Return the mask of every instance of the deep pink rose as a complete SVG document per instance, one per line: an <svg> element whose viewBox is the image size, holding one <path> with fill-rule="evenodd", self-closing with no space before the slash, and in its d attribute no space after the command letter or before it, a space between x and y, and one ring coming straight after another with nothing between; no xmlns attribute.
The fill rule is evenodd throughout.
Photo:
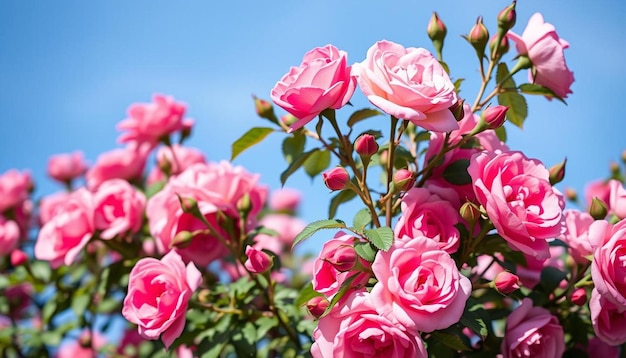
<svg viewBox="0 0 626 358"><path fill-rule="evenodd" d="M337 259L343 251L344 248L353 248L354 244L359 241L359 239L341 231L336 234L334 238L328 241L324 244L320 253L314 264L314 271L312 281L313 289L329 297L335 294L344 282L351 277L356 276L350 284L354 287L365 284L369 278L369 274L364 272L342 271L338 270ZM362 264L366 267L370 265L362 259Z"/></svg>
<svg viewBox="0 0 626 358"><path fill-rule="evenodd" d="M82 152L77 151L72 153L54 155L49 158L47 170L49 176L54 179L60 182L66 182L72 180L85 174L88 168L88 164L84 160Z"/></svg>
<svg viewBox="0 0 626 358"><path fill-rule="evenodd" d="M297 67L291 67L290 71L281 78L271 91L271 97L274 102L298 119L295 123L291 124L290 129L295 130L302 127L316 117L324 110L329 108L338 109L345 105L353 95L356 85L355 79L351 74L351 67L347 63L347 54L331 45L313 49L305 54L301 64Z"/></svg>
<svg viewBox="0 0 626 358"><path fill-rule="evenodd" d="M590 206L594 198L597 198L602 201L608 206L610 202L610 187L608 181L602 180L596 180L586 185L584 193L585 193L585 199L587 203L587 206Z"/></svg>
<svg viewBox="0 0 626 358"><path fill-rule="evenodd" d="M565 98L572 92L570 88L574 80L573 72L569 70L565 61L564 50L569 47L569 43L558 36L553 25L544 22L543 16L539 13L535 13L530 19L527 26L521 36L509 31L506 36L516 43L517 52L521 55L527 55L530 59L534 67L534 71L529 71L529 80L533 83L541 85L550 89L559 97Z"/></svg>
<svg viewBox="0 0 626 358"><path fill-rule="evenodd" d="M192 262L186 266L179 255L175 252L171 251L160 260L153 258L144 258L139 260L132 269L129 277L128 292L124 300L122 314L130 322L138 325L138 333L146 339L155 340L160 338L167 349L175 339L179 337L185 327L185 315L189 300L202 281L202 275Z"/></svg>
<svg viewBox="0 0 626 358"><path fill-rule="evenodd" d="M145 145L130 145L124 148L115 149L101 154L94 165L87 171L86 176L87 185L90 190L96 190L98 186L107 180L117 178L128 180L130 181L140 179L144 169L147 157L150 151L150 147Z"/></svg>
<svg viewBox="0 0 626 358"><path fill-rule="evenodd" d="M16 222L12 220L8 220L4 218L0 215L0 257L10 254L18 245L20 238L20 230Z"/></svg>
<svg viewBox="0 0 626 358"><path fill-rule="evenodd" d="M248 271L259 274L267 271L271 269L272 263L272 258L265 252L252 247L253 246L247 246L245 252L247 259L244 265Z"/></svg>
<svg viewBox="0 0 626 358"><path fill-rule="evenodd" d="M606 343L600 339L596 337L589 339L586 351L589 357L595 356L605 358L619 358L620 351L619 347L610 345Z"/></svg>
<svg viewBox="0 0 626 358"><path fill-rule="evenodd" d="M277 211L295 212L297 209L300 203L302 195L299 190L288 188L283 188L273 191L270 197L269 204L270 209Z"/></svg>
<svg viewBox="0 0 626 358"><path fill-rule="evenodd" d="M39 222L42 226L53 218L56 214L57 210L63 206L70 196L70 193L66 191L62 191L52 194L48 195L41 198L38 211L39 215Z"/></svg>
<svg viewBox="0 0 626 358"><path fill-rule="evenodd" d="M570 254L575 261L581 264L588 263L589 259L585 257L592 255L593 251L589 237L590 233L589 234L590 227L595 221L588 213L577 210L565 210L564 214L566 231L558 238L568 245Z"/></svg>
<svg viewBox="0 0 626 358"><path fill-rule="evenodd" d="M608 204L610 212L616 215L620 219L626 218L626 189L620 181L612 179L608 184L610 189L609 200Z"/></svg>
<svg viewBox="0 0 626 358"><path fill-rule="evenodd" d="M141 228L143 221L143 214L146 200L144 194L137 190L125 180L119 179L111 179L101 184L98 188L94 195L95 207L95 213L94 222L97 230L102 230L100 237L104 239L111 239L118 235L138 232Z"/></svg>
<svg viewBox="0 0 626 358"><path fill-rule="evenodd" d="M66 202L62 204L56 211L54 217L44 224L39 233L34 249L36 259L50 261L51 267L56 268L64 264L68 266L72 264L76 257L91 238L95 231L94 218L94 206L93 195L86 188L80 188L70 194Z"/></svg>
<svg viewBox="0 0 626 358"><path fill-rule="evenodd" d="M593 289L589 305L592 325L596 336L606 343L612 346L620 345L626 342L626 307L618 307L605 296L600 293L597 289Z"/></svg>
<svg viewBox="0 0 626 358"><path fill-rule="evenodd" d="M380 313L395 317L402 325L424 332L429 332L439 329L444 329L459 321L468 298L471 292L471 282L459 272L454 261L447 252L441 250L436 242L429 238L422 236L412 237L394 241L394 246L387 252L379 251L372 265L374 276L379 280L371 290L373 300Z"/></svg>
<svg viewBox="0 0 626 358"><path fill-rule="evenodd" d="M20 171L12 169L0 175L0 213L17 206L29 197L29 192L33 185L29 171Z"/></svg>
<svg viewBox="0 0 626 358"><path fill-rule="evenodd" d="M313 333L314 343L311 348L311 353L314 358L331 358L336 357L353 358L370 357L403 358L407 357L418 358L428 356L419 332L404 326L377 312L376 307L368 293L364 291L353 292L344 300L336 305L330 313L319 320L318 326Z"/></svg>
<svg viewBox="0 0 626 358"><path fill-rule="evenodd" d="M133 142L144 143L148 143L153 146L164 137L189 127L192 122L183 119L186 108L185 104L176 101L173 97L160 94L154 94L152 103L136 103L131 105L128 110L128 117L118 124L117 129L126 132L119 137L118 141L121 143Z"/></svg>
<svg viewBox="0 0 626 358"><path fill-rule="evenodd" d="M454 85L446 72L437 59L427 50L423 48L405 48L401 45L388 41L383 40L376 43L369 49L365 61L353 65L353 72L356 76L359 86L370 102L385 112L398 118L410 121L416 125L429 130L440 132L445 132L458 129L458 124L449 108L457 102L457 96Z"/></svg>
<svg viewBox="0 0 626 358"><path fill-rule="evenodd" d="M541 307L533 307L533 301L528 298L524 298L521 304L507 317L504 337L501 346L501 352L504 358L517 358L521 357L548 358L561 357L565 349L565 345L563 328L559 323L558 319L547 310Z"/></svg>
<svg viewBox="0 0 626 358"><path fill-rule="evenodd" d="M179 174L192 164L201 163L206 163L205 155L199 150L195 148L187 147L178 144L174 144L171 146L163 146L159 148L156 154L157 166L152 169L147 178L147 183L151 184L161 180L165 180L166 178L165 172L169 173L170 176Z"/></svg>
<svg viewBox="0 0 626 358"><path fill-rule="evenodd" d="M439 248L449 253L455 253L459 246L459 232L455 225L459 223L461 219L458 209L454 208L450 202L442 199L437 195L424 188L414 188L406 192L402 198L401 209L401 215L394 229L395 236L399 238L406 236L412 238L418 236L425 236L432 239L437 242Z"/></svg>
<svg viewBox="0 0 626 358"><path fill-rule="evenodd" d="M484 151L473 156L468 171L472 179L475 193L479 202L485 208L488 215L498 232L509 244L513 248L538 259L548 258L550 254L547 239L559 237L563 229L562 218L564 202L560 193L553 189L549 181L549 173L543 164L537 160L527 158L522 152L506 152L498 154Z"/></svg>
<svg viewBox="0 0 626 358"><path fill-rule="evenodd" d="M596 289L609 301L622 310L626 310L626 265L623 264L626 262L626 219L624 219L613 226L603 221L599 221L595 224L593 233L590 234L592 245L595 249L593 257L591 269L592 277Z"/></svg>

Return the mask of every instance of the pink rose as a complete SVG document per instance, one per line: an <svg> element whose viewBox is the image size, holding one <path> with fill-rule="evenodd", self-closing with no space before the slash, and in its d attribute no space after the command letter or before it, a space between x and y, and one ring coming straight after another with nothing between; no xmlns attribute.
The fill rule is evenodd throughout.
<svg viewBox="0 0 626 358"><path fill-rule="evenodd" d="M596 289L593 289L589 305L592 325L596 336L606 343L612 346L620 345L626 342L626 307L620 307L616 305L607 297L603 295Z"/></svg>
<svg viewBox="0 0 626 358"><path fill-rule="evenodd" d="M38 214L39 212L39 222L42 226L53 218L56 214L57 210L59 210L68 199L70 197L70 193L66 191L61 191L45 196L40 200Z"/></svg>
<svg viewBox="0 0 626 358"><path fill-rule="evenodd" d="M300 203L302 195L299 190L288 188L284 188L274 191L270 197L269 204L270 209L277 211L295 212L297 209Z"/></svg>
<svg viewBox="0 0 626 358"><path fill-rule="evenodd" d="M126 181L121 179L111 179L101 184L94 195L95 207L95 212L94 221L96 229L102 230L100 237L103 239L111 239L118 235L138 232L141 228L143 221L143 213L146 200L144 194L138 191Z"/></svg>
<svg viewBox="0 0 626 358"><path fill-rule="evenodd" d="M397 240L388 252L378 251L371 270L379 281L373 287L371 292L374 303L381 313L394 317L403 325L424 332L429 332L439 329L444 329L459 321L468 298L471 292L471 282L459 272L454 261L447 252L441 250L436 242L429 238L422 236L408 239Z"/></svg>
<svg viewBox="0 0 626 358"><path fill-rule="evenodd" d="M167 176L163 173L167 173L170 175L177 175L193 164L200 163L206 163L206 159L203 153L199 150L195 148L187 147L178 144L174 144L171 146L163 146L159 148L156 155L157 161L157 166L152 169L147 178L147 183L151 184L161 180L165 180Z"/></svg>
<svg viewBox="0 0 626 358"><path fill-rule="evenodd" d="M0 175L0 213L17 206L27 199L30 191L33 185L29 171L22 171L22 172L12 169Z"/></svg>
<svg viewBox="0 0 626 358"><path fill-rule="evenodd" d="M183 120L183 118L186 108L185 104L176 101L173 97L160 94L154 94L152 103L136 103L131 105L128 110L128 117L118 124L117 130L128 131L121 135L118 140L121 143L133 142L144 143L149 143L152 147L164 137L189 127L192 122Z"/></svg>
<svg viewBox="0 0 626 358"><path fill-rule="evenodd" d="M550 89L558 96L565 99L572 92L570 88L574 80L573 72L568 69L564 55L564 50L569 47L569 43L559 37L553 25L544 22L543 16L539 13L535 13L530 19L527 26L521 36L509 31L506 36L516 43L517 52L521 55L527 55L530 59L534 67L534 71L529 71L529 80L533 83L541 85Z"/></svg>
<svg viewBox="0 0 626 358"><path fill-rule="evenodd" d="M411 238L419 236L424 236L432 239L438 244L439 248L449 253L455 253L459 246L459 239L460 235L458 230L455 226L461 221L461 219L458 209L454 208L450 202L442 199L437 195L424 188L414 188L406 192L402 198L401 209L401 216L394 229L395 236L400 238L406 236Z"/></svg>
<svg viewBox="0 0 626 358"><path fill-rule="evenodd" d="M559 323L558 319L547 310L541 307L533 307L533 301L528 298L524 298L521 304L507 317L504 337L501 346L501 352L504 358L521 357L548 358L561 357L565 350L565 345L563 328Z"/></svg>
<svg viewBox="0 0 626 358"><path fill-rule="evenodd" d="M18 245L20 238L20 230L16 222L12 220L8 220L4 218L0 215L0 257L10 254Z"/></svg>
<svg viewBox="0 0 626 358"><path fill-rule="evenodd" d="M585 190L585 198L588 206L590 206L594 198L597 198L602 201L608 206L610 202L610 187L608 181L602 180L596 180L586 185Z"/></svg>
<svg viewBox="0 0 626 358"><path fill-rule="evenodd" d="M60 346L56 356L56 358L90 358L97 357L100 349L104 347L106 343L106 339L96 331L92 331L93 335L88 331L84 331L81 335L78 340L67 343Z"/></svg>
<svg viewBox="0 0 626 358"><path fill-rule="evenodd" d="M538 259L548 258L550 254L547 239L558 237L563 229L562 220L562 215L564 204L562 197L550 184L548 171L542 163L537 160L527 158L522 152L506 152L498 154L484 151L473 156L468 171L472 179L475 193L479 202L484 207L490 219L498 232L509 244L513 248Z"/></svg>
<svg viewBox="0 0 626 358"><path fill-rule="evenodd" d="M588 256L592 255L593 251L589 237L590 233L590 227L595 221L587 212L583 212L576 210L565 210L564 214L566 230L559 238L568 245L570 254L577 263L584 264L589 262Z"/></svg>
<svg viewBox="0 0 626 358"><path fill-rule="evenodd" d="M416 125L432 131L445 132L458 129L458 124L449 108L457 102L457 96L454 85L445 70L434 56L427 50L423 48L407 48L395 43L383 40L378 42L369 49L365 61L353 65L353 71L356 75L359 86L370 102L385 112L398 118L410 121Z"/></svg>
<svg viewBox="0 0 626 358"><path fill-rule="evenodd" d="M174 252L169 252L160 260L153 258L144 258L139 260L132 269L129 277L128 292L124 300L122 314L130 322L138 325L138 333L146 339L155 340L160 337L167 349L178 338L185 327L185 315L189 300L202 281L202 276L198 269L191 263L186 266L179 255Z"/></svg>
<svg viewBox="0 0 626 358"><path fill-rule="evenodd" d="M609 200L608 204L610 212L616 215L620 219L626 218L626 189L621 182L613 179L608 183L610 189Z"/></svg>
<svg viewBox="0 0 626 358"><path fill-rule="evenodd" d="M116 149L104 153L99 156L96 162L86 174L87 185L90 190L96 190L98 186L107 180L117 178L128 180L130 181L140 179L144 169L147 157L150 151L150 147L145 145L130 145L124 148Z"/></svg>
<svg viewBox="0 0 626 358"><path fill-rule="evenodd" d="M600 339L596 337L589 339L586 351L589 357L593 357L594 355L598 357L607 358L619 358L620 351L618 347L609 345Z"/></svg>
<svg viewBox="0 0 626 358"><path fill-rule="evenodd" d="M49 176L54 179L62 183L70 181L85 174L88 168L87 164L84 160L82 152L77 151L72 153L54 155L49 158L47 170Z"/></svg>
<svg viewBox="0 0 626 358"><path fill-rule="evenodd" d="M356 85L355 79L351 74L351 67L347 63L347 54L331 45L327 45L321 48L316 48L306 53L299 67L291 67L290 71L281 78L271 91L271 97L274 102L298 119L295 123L291 124L290 129L295 130L302 127L316 117L324 110L329 108L338 109L345 105L353 95Z"/></svg>
<svg viewBox="0 0 626 358"><path fill-rule="evenodd" d="M265 252L257 249L247 245L245 252L247 259L244 265L247 270L253 273L257 273L258 274L263 273L271 269L272 263L272 258Z"/></svg>
<svg viewBox="0 0 626 358"><path fill-rule="evenodd" d="M591 236L592 245L595 249L591 267L592 278L596 289L609 301L622 310L626 310L626 267L623 260L626 256L626 219L624 219L613 226L603 221L598 221Z"/></svg>
<svg viewBox="0 0 626 358"><path fill-rule="evenodd" d="M71 193L66 202L56 210L55 216L45 223L39 232L37 240L35 244L34 251L35 257L40 260L50 261L51 267L56 268L64 264L70 266L76 257L91 238L95 231L94 220L94 204L92 195L86 188L81 188Z"/></svg>
<svg viewBox="0 0 626 358"><path fill-rule="evenodd" d="M339 357L350 358L373 357L399 358L412 357L418 358L429 357L419 333L406 326L401 325L376 311L376 306L368 292L363 291L352 293L334 307L330 313L319 320L318 326L313 333L314 342L311 348L311 353L314 358L326 358Z"/></svg>

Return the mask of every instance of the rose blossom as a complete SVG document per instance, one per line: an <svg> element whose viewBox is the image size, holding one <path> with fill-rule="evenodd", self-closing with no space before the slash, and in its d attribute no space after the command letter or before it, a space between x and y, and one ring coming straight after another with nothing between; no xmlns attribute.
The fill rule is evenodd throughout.
<svg viewBox="0 0 626 358"><path fill-rule="evenodd" d="M97 230L103 230L99 237L106 239L111 239L118 235L125 234L129 232L134 233L140 231L143 221L143 213L146 200L144 194L138 191L126 181L121 179L111 179L101 184L94 195L95 207L95 213L94 222Z"/></svg>
<svg viewBox="0 0 626 358"><path fill-rule="evenodd" d="M395 317L401 324L423 332L428 332L449 327L460 319L467 300L471 292L471 282L459 272L454 261L447 252L440 249L435 241L422 235L414 238L405 238L396 241L389 251L378 251L371 270L379 281L373 287L371 292L373 301L382 313Z"/></svg>
<svg viewBox="0 0 626 358"><path fill-rule="evenodd" d="M620 181L613 179L608 182L610 190L608 206L609 206L609 211L614 214L620 219L626 218L626 189Z"/></svg>
<svg viewBox="0 0 626 358"><path fill-rule="evenodd" d="M596 336L609 345L616 346L626 343L626 307L620 307L616 305L603 295L596 289L593 289L589 305L592 325Z"/></svg>
<svg viewBox="0 0 626 358"><path fill-rule="evenodd" d="M329 108L338 109L345 105L353 95L356 85L355 79L351 74L351 67L347 63L347 54L331 45L313 49L306 53L299 67L294 67L278 81L271 91L271 98L276 104L295 116L298 120L290 126L290 130L296 130L309 122L324 110Z"/></svg>
<svg viewBox="0 0 626 358"><path fill-rule="evenodd" d="M81 188L71 193L66 202L62 204L55 212L55 216L45 223L39 232L37 240L34 247L34 254L37 259L49 261L52 268L57 268L63 264L67 265L71 265L76 257L82 249L89 241L95 231L94 220L94 204L92 195L86 188Z"/></svg>
<svg viewBox="0 0 626 358"><path fill-rule="evenodd" d="M128 291L123 304L122 314L130 322L138 325L138 333L146 339L155 340L160 337L167 349L182 332L185 325L185 315L189 300L202 281L202 275L192 262L186 266L179 255L175 252L171 251L160 260L153 258L144 258L139 260L130 272Z"/></svg>
<svg viewBox="0 0 626 358"><path fill-rule="evenodd" d="M165 172L167 172L170 176L179 174L192 164L199 163L206 163L206 159L203 153L199 150L195 148L187 147L176 144L169 146L163 146L159 148L156 154L157 166L152 169L147 178L147 183L151 184L161 180L165 180L166 178Z"/></svg>
<svg viewBox="0 0 626 358"><path fill-rule="evenodd" d="M0 215L0 257L7 255L17 247L19 242L20 236L20 230L16 222L12 220L8 220Z"/></svg>
<svg viewBox="0 0 626 358"><path fill-rule="evenodd" d="M564 55L564 50L569 47L569 43L558 36L553 25L544 22L543 16L539 13L535 13L530 19L527 26L521 36L518 35L511 31L507 32L507 37L516 43L517 52L521 55L527 55L530 59L534 67L534 71L529 71L529 80L533 83L541 85L550 89L559 97L565 98L572 92L570 88L574 80L573 72L568 69Z"/></svg>
<svg viewBox="0 0 626 358"><path fill-rule="evenodd" d="M123 179L131 181L140 178L143 172L147 157L150 151L150 147L143 145L137 146L133 144L126 147L112 150L101 154L94 165L87 171L86 175L87 185L90 190L94 190L106 180L117 178Z"/></svg>
<svg viewBox="0 0 626 358"><path fill-rule="evenodd" d="M410 121L416 125L429 130L440 132L444 132L458 129L458 125L452 113L448 108L457 103L457 97L454 86L445 70L436 58L427 50L423 48L405 48L401 45L388 41L383 40L376 43L368 50L366 58L362 63L357 63L353 67L359 86L370 102L385 112L398 118Z"/></svg>
<svg viewBox="0 0 626 358"><path fill-rule="evenodd" d="M61 345L57 353L56 358L92 358L97 357L100 349L106 345L106 339L96 331L91 331L85 330L81 335L77 341L75 341Z"/></svg>
<svg viewBox="0 0 626 358"><path fill-rule="evenodd" d="M622 310L626 310L626 267L624 263L626 256L626 219L624 219L613 226L604 221L598 221L592 234L590 234L592 245L595 249L591 267L592 278L596 289L609 301Z"/></svg>
<svg viewBox="0 0 626 358"><path fill-rule="evenodd" d="M558 319L547 310L541 307L533 307L533 301L528 298L524 298L519 306L507 317L504 337L501 346L501 352L504 358L521 357L546 358L561 357L565 349L565 345L563 328L559 323Z"/></svg>
<svg viewBox="0 0 626 358"><path fill-rule="evenodd" d="M87 164L84 160L82 152L77 151L72 153L54 155L49 158L47 170L49 176L54 179L60 182L66 182L72 180L85 174L88 168Z"/></svg>
<svg viewBox="0 0 626 358"><path fill-rule="evenodd" d="M299 190L288 188L283 188L273 191L270 197L269 204L270 209L277 211L295 212L297 209L300 203L302 195Z"/></svg>
<svg viewBox="0 0 626 358"><path fill-rule="evenodd" d="M600 339L596 337L589 339L586 351L589 357L593 357L594 355L598 357L607 358L619 358L620 350L618 346L613 346L606 343Z"/></svg>
<svg viewBox="0 0 626 358"><path fill-rule="evenodd" d="M378 313L369 293L361 290L350 294L327 315L320 319L316 328L313 333L314 342L311 348L311 353L314 358L320 358L343 357L347 358L374 357L399 358L410 357L420 358L428 356L419 332L405 326L401 325L387 317Z"/></svg>
<svg viewBox="0 0 626 358"><path fill-rule="evenodd" d="M561 195L553 189L549 181L549 173L543 164L537 160L527 158L522 152L512 152L496 153L484 151L473 156L468 171L472 179L475 193L479 202L484 206L488 215L498 232L509 244L513 248L531 256L541 259L549 257L549 247L547 239L558 237L561 233L562 227L562 212L565 205Z"/></svg>
<svg viewBox="0 0 626 358"><path fill-rule="evenodd" d="M581 264L588 263L589 261L586 257L593 254L593 251L589 237L590 233L590 227L595 221L587 212L583 212L576 210L565 210L564 214L566 231L558 238L567 244L569 248L569 251L575 261Z"/></svg>
<svg viewBox="0 0 626 358"><path fill-rule="evenodd" d="M70 196L70 193L66 191L61 191L42 197L40 201L38 213L39 213L39 222L42 226L53 218L56 214L57 210L63 206Z"/></svg>
<svg viewBox="0 0 626 358"><path fill-rule="evenodd" d="M584 193L585 199L587 203L587 206L590 206L594 198L597 198L602 201L608 206L610 202L610 187L608 181L602 180L597 180L591 182L586 185Z"/></svg>
<svg viewBox="0 0 626 358"><path fill-rule="evenodd" d="M32 188L32 182L30 174L28 171L20 171L12 169L0 175L0 213L16 206L28 198L30 189Z"/></svg>

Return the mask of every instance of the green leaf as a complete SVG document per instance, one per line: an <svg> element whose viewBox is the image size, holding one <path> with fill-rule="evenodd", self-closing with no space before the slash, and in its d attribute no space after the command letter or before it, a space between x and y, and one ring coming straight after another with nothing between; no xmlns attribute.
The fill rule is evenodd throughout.
<svg viewBox="0 0 626 358"><path fill-rule="evenodd" d="M454 85L457 93L461 92L460 91L460 89L462 82L466 79L462 78L459 78L454 81Z"/></svg>
<svg viewBox="0 0 626 358"><path fill-rule="evenodd" d="M541 286L545 291L546 293L550 293L554 291L560 284L563 280L567 278L567 273L560 270L554 267L548 266L543 268L541 272L541 277L540 282Z"/></svg>
<svg viewBox="0 0 626 358"><path fill-rule="evenodd" d="M439 331L435 331L431 333L438 341L451 348L456 351L470 351L471 349L464 344L458 336L451 334Z"/></svg>
<svg viewBox="0 0 626 358"><path fill-rule="evenodd" d="M377 248L384 251L388 251L391 246L392 246L394 237L392 229L389 227L384 226L379 228L365 230L364 234L371 243Z"/></svg>
<svg viewBox="0 0 626 358"><path fill-rule="evenodd" d="M307 284L301 289L295 302L295 305L299 307L305 304L311 299L318 296L322 296L323 295L313 289L312 283L308 282L310 283Z"/></svg>
<svg viewBox="0 0 626 358"><path fill-rule="evenodd" d="M377 252L370 242L357 242L354 246L356 253L362 258L369 262L373 262L375 258Z"/></svg>
<svg viewBox="0 0 626 358"><path fill-rule="evenodd" d="M263 316L256 320L257 327L256 334L256 340L259 341L265 338L267 333L273 328L278 326L278 321L275 316L269 317Z"/></svg>
<svg viewBox="0 0 626 358"><path fill-rule="evenodd" d="M330 164L331 157L329 151L325 150L317 150L310 155L305 161L303 165L306 173L312 178L316 176L326 169L327 169Z"/></svg>
<svg viewBox="0 0 626 358"><path fill-rule="evenodd" d="M467 159L461 159L452 163L446 167L443 173L443 178L451 184L456 185L464 185L472 183L472 179L467 170L471 162Z"/></svg>
<svg viewBox="0 0 626 358"><path fill-rule="evenodd" d="M300 132L292 133L292 136L288 137L283 140L282 147L283 156L288 164L292 163L294 159L303 153L305 146L306 140L306 136Z"/></svg>
<svg viewBox="0 0 626 358"><path fill-rule="evenodd" d="M83 293L77 292L72 298L71 307L75 314L80 317L82 315L89 305L90 301L90 295L82 289Z"/></svg>
<svg viewBox="0 0 626 358"><path fill-rule="evenodd" d="M498 95L498 104L510 107L506 115L508 120L513 124L520 128L522 128L527 115L527 104L525 98L517 92L517 89L514 80L510 78L503 80L508 76L509 72L505 63L499 63L496 75L496 81L499 83L505 80L502 84L503 92Z"/></svg>
<svg viewBox="0 0 626 358"><path fill-rule="evenodd" d="M466 310L461 318L460 322L482 338L483 340L487 337L488 333L487 325L479 313L477 311L479 310ZM487 312L482 308L478 309L485 313Z"/></svg>
<svg viewBox="0 0 626 358"><path fill-rule="evenodd" d="M502 142L506 142L507 138L507 135L506 130L504 126L501 126L495 130L495 132L497 136Z"/></svg>
<svg viewBox="0 0 626 358"><path fill-rule="evenodd" d="M541 95L557 99L565 104L567 104L564 99L555 94L552 90L546 87L536 84L527 83L519 85L519 90L523 93L533 95Z"/></svg>
<svg viewBox="0 0 626 358"><path fill-rule="evenodd" d="M147 186L145 193L146 198L148 199L155 195L156 194L161 191L167 182L167 180L161 180L156 182L155 182Z"/></svg>
<svg viewBox="0 0 626 358"><path fill-rule="evenodd" d="M292 247L294 247L299 243L304 240L310 237L318 231L324 229L336 229L347 228L344 222L340 220L336 219L328 219L326 220L321 220L315 221L307 225L304 230L297 235L294 240Z"/></svg>
<svg viewBox="0 0 626 358"><path fill-rule="evenodd" d="M358 231L363 231L367 225L368 226L372 221L372 216L370 211L368 208L364 208L360 210L359 210L355 216L353 220L353 224L354 228Z"/></svg>
<svg viewBox="0 0 626 358"><path fill-rule="evenodd" d="M343 203L347 202L351 200L356 197L356 193L353 190L347 189L341 191L332 198L329 205L329 218L331 219L335 217L339 206Z"/></svg>
<svg viewBox="0 0 626 358"><path fill-rule="evenodd" d="M332 298L328 306L325 311L322 315L322 317L329 313L338 301L345 296L348 291L354 288L352 284L356 277L360 275L360 273L356 273L349 277L343 282L338 291Z"/></svg>
<svg viewBox="0 0 626 358"><path fill-rule="evenodd" d="M39 279L45 282L49 282L51 275L52 272L50 266L48 262L40 261L35 261L31 263L31 271L33 275L34 276Z"/></svg>
<svg viewBox="0 0 626 358"><path fill-rule="evenodd" d="M290 164L286 170L281 173L280 177L281 185L285 186L284 185L286 181L293 173L299 169L310 155L318 149L314 149L303 153L296 157Z"/></svg>
<svg viewBox="0 0 626 358"><path fill-rule="evenodd" d="M235 159L240 153L249 148L260 142L269 134L275 130L267 127L254 127L245 133L238 139L232 144L232 148L231 161Z"/></svg>
<svg viewBox="0 0 626 358"><path fill-rule="evenodd" d="M365 109L358 110L353 113L349 118L347 123L349 127L351 127L358 122L378 115L383 115L381 114L383 113L378 110L369 108L365 108Z"/></svg>

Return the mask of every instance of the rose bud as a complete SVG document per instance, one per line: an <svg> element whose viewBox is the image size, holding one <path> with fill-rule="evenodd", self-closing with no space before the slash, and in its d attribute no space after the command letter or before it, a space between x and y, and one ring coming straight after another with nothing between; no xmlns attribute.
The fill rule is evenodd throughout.
<svg viewBox="0 0 626 358"><path fill-rule="evenodd" d="M311 314L312 315L317 318L319 318L326 310L329 305L329 301L323 296L318 296L311 298L306 304L307 308Z"/></svg>
<svg viewBox="0 0 626 358"><path fill-rule="evenodd" d="M27 262L28 258L26 254L25 254L22 250L16 249L11 252L10 259L11 265L12 265L16 267L22 265Z"/></svg>
<svg viewBox="0 0 626 358"><path fill-rule="evenodd" d="M338 272L344 272L349 271L354 268L358 258L355 250L353 246L347 245L341 245L336 251L333 257L328 259L329 261L334 267Z"/></svg>
<svg viewBox="0 0 626 358"><path fill-rule="evenodd" d="M576 288L572 293L570 298L571 302L578 306L583 306L587 301L587 296L586 292L584 288Z"/></svg>
<svg viewBox="0 0 626 358"><path fill-rule="evenodd" d="M516 19L516 10L515 12L516 1L513 1L511 5L508 6L501 10L497 17L497 21L499 29L501 29L504 34L515 25Z"/></svg>
<svg viewBox="0 0 626 358"><path fill-rule="evenodd" d="M589 214L596 220L600 220L605 219L608 213L608 209L606 203L596 197L594 197L589 208Z"/></svg>
<svg viewBox="0 0 626 358"><path fill-rule="evenodd" d="M577 192L575 189L571 188L567 187L569 188L565 188L564 192L565 196L568 200L573 202L577 202L578 198Z"/></svg>
<svg viewBox="0 0 626 358"><path fill-rule="evenodd" d="M469 224L476 223L480 218L481 214L479 209L476 205L476 204L470 202L466 202L461 206L460 210L460 214L463 219Z"/></svg>
<svg viewBox="0 0 626 358"><path fill-rule="evenodd" d="M465 115L464 106L465 100L463 99L459 99L455 104L450 107L449 108L453 115L457 121L461 121L464 117Z"/></svg>
<svg viewBox="0 0 626 358"><path fill-rule="evenodd" d="M508 37L503 37L499 44L497 42L497 36L493 36L489 44L490 48L491 58L494 59L500 59L504 54L508 53L508 52L510 48Z"/></svg>
<svg viewBox="0 0 626 358"><path fill-rule="evenodd" d="M483 19L480 15L477 19L476 24L472 28L466 38L470 44L474 47L480 59L482 59L485 49L489 41L489 33L487 29L483 23Z"/></svg>
<svg viewBox="0 0 626 358"><path fill-rule="evenodd" d="M509 109L508 106L497 105L495 106L486 108L481 115L482 119L487 123L490 129L496 129L502 126L506 120L506 114Z"/></svg>
<svg viewBox="0 0 626 358"><path fill-rule="evenodd" d="M268 254L263 251L254 248L247 245L245 253L248 258L244 264L245 268L249 271L253 273L263 273L269 271L272 265L272 258Z"/></svg>
<svg viewBox="0 0 626 358"><path fill-rule="evenodd" d="M272 104L268 101L261 99L260 99L255 96L253 96L254 103L256 112L259 117L264 118L275 118L275 117Z"/></svg>
<svg viewBox="0 0 626 358"><path fill-rule="evenodd" d="M503 271L498 273L493 281L493 284L497 291L501 293L506 295L515 291L521 287L519 285L520 281L518 276L507 271Z"/></svg>
<svg viewBox="0 0 626 358"><path fill-rule="evenodd" d="M298 119L294 116L291 114L286 114L281 117L281 122L287 126L290 126L298 121Z"/></svg>
<svg viewBox="0 0 626 358"><path fill-rule="evenodd" d="M437 12L433 12L433 14L427 27L427 33L430 39L434 42L441 42L441 46L443 46L443 42L447 33L447 29L445 25L438 16Z"/></svg>
<svg viewBox="0 0 626 358"><path fill-rule="evenodd" d="M361 135L355 140L354 144L354 148L357 153L362 157L370 157L378 152L379 147L374 136L370 134L366 133Z"/></svg>
<svg viewBox="0 0 626 358"><path fill-rule="evenodd" d="M551 185L555 185L563 180L565 173L565 169L567 160L565 157L564 161L551 167L549 170L549 180Z"/></svg>
<svg viewBox="0 0 626 358"><path fill-rule="evenodd" d="M329 189L333 191L342 190L346 188L349 182L350 178L349 174L345 168L341 167L336 167L327 171L322 174L324 183Z"/></svg>
<svg viewBox="0 0 626 358"><path fill-rule="evenodd" d="M413 187L415 183L415 178L414 173L406 169L399 169L393 176L393 183L397 191L406 191Z"/></svg>

